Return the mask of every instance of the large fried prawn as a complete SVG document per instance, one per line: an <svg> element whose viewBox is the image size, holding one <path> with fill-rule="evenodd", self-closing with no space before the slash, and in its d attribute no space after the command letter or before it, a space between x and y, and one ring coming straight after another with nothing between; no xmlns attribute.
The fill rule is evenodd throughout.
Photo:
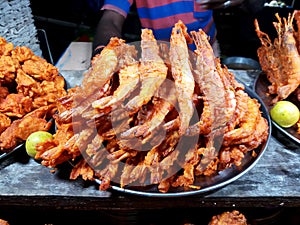
<svg viewBox="0 0 300 225"><path fill-rule="evenodd" d="M299 40L296 41L295 36L296 38L293 23L295 14L295 10L293 13L288 15L288 18L280 18L278 14L274 14L278 20L278 22L272 22L277 32L277 36L272 43L272 41L267 34L261 31L257 20L255 20L255 26L257 35L260 40L262 45L257 49L258 56L262 70L266 73L267 77L271 84L268 88L270 94L276 95L273 99L272 103L276 103L277 101L285 99L293 93L298 87L300 83L300 57L297 46Z"/></svg>
<svg viewBox="0 0 300 225"><path fill-rule="evenodd" d="M176 90L176 94L178 101L180 112L179 110L180 124L180 134L184 134L190 124L190 121L194 112L193 98L195 83L189 59L189 51L187 45L191 40L187 32L187 28L182 21L178 21L173 28L170 40L170 51L169 53L170 57L171 69L173 78L174 78Z"/></svg>

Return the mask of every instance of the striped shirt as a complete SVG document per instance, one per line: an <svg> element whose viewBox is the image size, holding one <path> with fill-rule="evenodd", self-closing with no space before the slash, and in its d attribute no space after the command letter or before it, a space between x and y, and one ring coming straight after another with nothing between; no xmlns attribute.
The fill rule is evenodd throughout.
<svg viewBox="0 0 300 225"><path fill-rule="evenodd" d="M141 24L142 28L149 28L153 30L154 35L156 39L161 40L169 40L173 26L180 20L187 26L188 31L203 29L210 37L211 42L212 44L216 37L216 29L215 24L213 18L213 14L212 10L205 10L201 9L199 5L193 0L135 0L137 11ZM121 14L126 18L132 4L133 4L134 0L105 0L102 9L108 9L113 10Z"/></svg>

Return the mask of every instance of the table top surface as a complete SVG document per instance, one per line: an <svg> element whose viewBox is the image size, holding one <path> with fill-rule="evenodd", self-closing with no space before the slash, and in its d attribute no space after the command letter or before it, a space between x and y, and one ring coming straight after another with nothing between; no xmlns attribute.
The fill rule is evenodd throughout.
<svg viewBox="0 0 300 225"><path fill-rule="evenodd" d="M113 190L103 191L99 191L97 182L89 182L79 179L70 181L68 172L58 170L54 173L50 172L50 169L43 166L38 162L26 156L26 152L22 148L15 153L0 162L0 204L13 205L31 204L34 203L41 206L49 206L49 200L54 201L56 206L75 208L87 208L91 207L100 209L107 208L115 209L130 208L144 208L185 207L187 204L189 207L224 206L266 206L283 205L300 207L300 146L288 139L274 128L267 149L253 168L245 174L236 180L221 188L205 194L171 198L156 198L133 195ZM238 78L248 86L252 87L257 72L236 71L235 73ZM81 73L77 71L61 71L67 80L69 76L80 76ZM144 198L151 198L151 204Z"/></svg>

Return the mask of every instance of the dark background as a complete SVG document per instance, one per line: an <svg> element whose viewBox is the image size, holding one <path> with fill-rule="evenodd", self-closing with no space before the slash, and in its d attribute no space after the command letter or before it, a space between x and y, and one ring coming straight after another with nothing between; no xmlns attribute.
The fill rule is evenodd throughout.
<svg viewBox="0 0 300 225"><path fill-rule="evenodd" d="M36 27L45 30L47 35L54 63L56 63L65 50L72 41L92 41L96 24L100 18L101 14L95 0L65 0L61 1L57 0L47 1L31 0L31 5ZM221 58L225 58L229 56L243 56L257 59L256 49L259 47L260 43L256 35L253 24L254 18L258 19L262 30L268 33L273 38L276 34L272 22L276 20L275 13L279 12L280 16L285 16L294 9L266 8L255 14L248 14L238 8L228 10L219 10L214 12L214 17L216 22L218 33L217 37L220 44L221 52ZM124 38L128 41L132 41L139 40L140 27L137 15L133 7L126 21L124 28ZM300 4L298 1L294 4ZM299 7L297 5L293 8Z"/></svg>
<svg viewBox="0 0 300 225"><path fill-rule="evenodd" d="M99 1L79 0L57 0L47 1L31 0L31 8L35 23L37 29L41 29L45 30L50 48L53 58L55 64L72 41L92 41L94 36L95 28L101 16L101 12L97 9L101 7L95 3ZM125 23L124 32L127 41L138 39L140 30L138 18L134 10L134 8L130 13Z"/></svg>

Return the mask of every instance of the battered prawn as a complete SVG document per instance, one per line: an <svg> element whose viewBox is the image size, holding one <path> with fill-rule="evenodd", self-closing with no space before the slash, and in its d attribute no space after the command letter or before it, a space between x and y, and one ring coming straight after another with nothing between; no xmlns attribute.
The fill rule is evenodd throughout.
<svg viewBox="0 0 300 225"><path fill-rule="evenodd" d="M132 113L137 112L143 105L149 102L154 94L158 89L166 78L168 70L168 68L159 54L159 47L155 38L154 37L152 30L148 29L143 29L141 36L141 50L142 48L141 57L141 63L139 69L140 74L141 86L140 93L129 101L124 107Z"/></svg>
<svg viewBox="0 0 300 225"><path fill-rule="evenodd" d="M170 50L169 54L171 66L171 71L175 82L176 92L176 96L178 100L179 107L179 111L180 123L179 132L182 136L185 132L189 126L189 124L194 112L193 98L195 83L191 68L189 57L189 53L188 49L187 44L192 42L192 40L187 32L187 28L182 21L179 20L175 25L172 30L170 41Z"/></svg>
<svg viewBox="0 0 300 225"><path fill-rule="evenodd" d="M64 112L61 119L65 119L66 120L73 116L80 115L91 107L92 102L98 99L111 89L104 87L110 84L110 81L114 73L129 63L136 56L137 52L134 46L127 45L123 39L113 37L105 48L100 52L102 53L96 56L92 59L92 66L85 74L81 85L77 88L75 93L72 95L73 101L73 105L71 109Z"/></svg>
<svg viewBox="0 0 300 225"><path fill-rule="evenodd" d="M158 96L154 96L152 101L153 105L151 114L142 124L135 126L124 132L121 136L124 138L140 137L145 140L144 138L148 137L147 140L148 140L150 135L154 133L152 132L161 125L164 120L166 116L174 107L176 103L176 99L175 90L174 86L170 86L169 84L174 84L170 82L164 82L166 83L162 84L158 92Z"/></svg>
<svg viewBox="0 0 300 225"><path fill-rule="evenodd" d="M97 100L92 103L93 108L99 109L103 109L107 107L111 107L115 108L134 90L137 85L139 81L139 66L138 62L133 59L133 62L121 69L120 70L118 76L119 74L119 84L118 88L114 91L113 95L111 95L101 98Z"/></svg>
<svg viewBox="0 0 300 225"><path fill-rule="evenodd" d="M245 114L243 118L241 118L241 121L238 128L235 129L225 133L223 145L226 146L230 145L234 140L236 140L248 137L250 135L255 131L256 125L258 118L260 118L261 114L260 110L260 106L259 102L255 99L248 97L247 102L247 107L248 111Z"/></svg>
<svg viewBox="0 0 300 225"><path fill-rule="evenodd" d="M208 37L203 30L199 30L198 32L194 31L191 32L192 37L196 46L196 58L194 72L195 79L198 83L201 90L204 96L202 99L204 100L204 105L201 117L198 123L192 126L188 130L189 134L194 133L190 131L198 131L197 127L205 134L211 133L213 129L218 129L226 124L226 116L224 116L225 112L224 110L227 108L226 101L226 93L224 85L220 76L216 68L216 62L212 47L211 46L208 41Z"/></svg>

